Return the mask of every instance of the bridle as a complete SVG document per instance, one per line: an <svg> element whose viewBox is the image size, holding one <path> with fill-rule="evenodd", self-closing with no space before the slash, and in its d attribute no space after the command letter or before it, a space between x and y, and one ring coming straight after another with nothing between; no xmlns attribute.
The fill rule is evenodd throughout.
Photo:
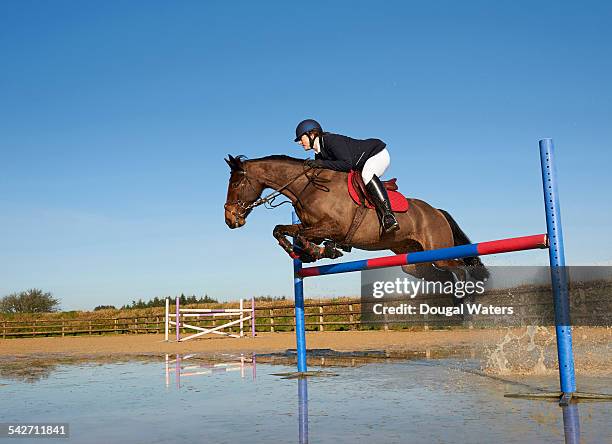
<svg viewBox="0 0 612 444"><path fill-rule="evenodd" d="M237 200L225 202L224 209L237 218L244 218L256 207L267 204L266 208L272 209L286 203L291 202L291 200L284 201L278 204L274 204L274 200L290 185L301 177L305 175L310 183L314 185L319 189L330 190L321 184L330 180L319 178L317 173L310 176L306 173L317 168L307 167L301 173L295 176L283 185L277 188L265 197L261 197L249 204L240 198L240 189ZM244 177L231 186L236 188L241 187L245 179L248 184L255 192L257 191L248 177L245 164L242 170L237 171ZM233 209L228 207L238 208L238 211ZM299 201L298 195L296 198Z"/></svg>

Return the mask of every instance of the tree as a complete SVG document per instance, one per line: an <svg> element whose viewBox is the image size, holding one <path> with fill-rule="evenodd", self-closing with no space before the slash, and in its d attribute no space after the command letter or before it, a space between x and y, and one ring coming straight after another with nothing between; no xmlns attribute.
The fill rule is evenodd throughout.
<svg viewBox="0 0 612 444"><path fill-rule="evenodd" d="M7 313L35 313L54 312L59 311L59 305L60 301L54 298L50 292L45 293L39 289L30 289L19 293L13 293L3 297L0 301L0 312Z"/></svg>
<svg viewBox="0 0 612 444"><path fill-rule="evenodd" d="M269 302L280 301L284 301L286 300L286 296L279 296L264 295L260 296L257 296L254 298L256 302Z"/></svg>
<svg viewBox="0 0 612 444"><path fill-rule="evenodd" d="M164 307L166 298L160 298L156 296L152 299L146 302L141 299L137 301L133 300L131 304L121 306L121 309L138 309L160 307ZM179 298L181 305L199 304L206 303L219 303L216 299L210 297L206 294L202 297L197 297L196 295L186 296L182 292ZM170 298L173 302L175 298L171 296Z"/></svg>

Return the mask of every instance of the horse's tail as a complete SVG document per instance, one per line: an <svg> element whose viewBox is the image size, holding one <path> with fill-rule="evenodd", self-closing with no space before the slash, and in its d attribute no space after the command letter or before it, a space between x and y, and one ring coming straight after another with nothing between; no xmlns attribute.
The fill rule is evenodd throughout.
<svg viewBox="0 0 612 444"><path fill-rule="evenodd" d="M446 211L442 209L438 209L445 217L451 228L454 240L454 245L457 246L471 244L471 242L469 238L450 214ZM470 267L470 273L475 279L483 281L489 277L489 272L478 256L473 257L467 257L462 259L462 260L466 266Z"/></svg>

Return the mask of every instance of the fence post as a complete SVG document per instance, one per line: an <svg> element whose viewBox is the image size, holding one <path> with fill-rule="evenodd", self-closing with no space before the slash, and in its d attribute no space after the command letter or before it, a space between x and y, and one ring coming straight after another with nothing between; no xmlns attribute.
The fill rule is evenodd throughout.
<svg viewBox="0 0 612 444"><path fill-rule="evenodd" d="M168 342L169 338L169 298L165 298L165 320L164 325L165 341Z"/></svg>
<svg viewBox="0 0 612 444"><path fill-rule="evenodd" d="M350 314L349 315L349 321L350 323L349 328L350 330L354 330L355 328L354 321L353 308L353 304L349 304L348 306Z"/></svg>
<svg viewBox="0 0 612 444"><path fill-rule="evenodd" d="M89 319L88 324L89 335L92 335L92 321L90 320Z"/></svg>
<svg viewBox="0 0 612 444"><path fill-rule="evenodd" d="M176 317L175 316L176 325L176 341L180 343L180 301L178 295L176 298L176 313L175 311Z"/></svg>
<svg viewBox="0 0 612 444"><path fill-rule="evenodd" d="M324 331L324 327L323 322L324 322L323 311L323 306L321 305L317 308L319 308L319 331L322 332ZM321 300L320 303L322 303Z"/></svg>
<svg viewBox="0 0 612 444"><path fill-rule="evenodd" d="M274 326L274 310L272 307L269 311L270 317L270 332L274 332L275 331Z"/></svg>
<svg viewBox="0 0 612 444"><path fill-rule="evenodd" d="M6 339L6 322L3 322L3 339Z"/></svg>
<svg viewBox="0 0 612 444"><path fill-rule="evenodd" d="M255 298L256 297L252 296L251 301L251 321L252 333L252 337L256 337L256 327L255 308Z"/></svg>
<svg viewBox="0 0 612 444"><path fill-rule="evenodd" d="M243 326L244 328L244 320L243 322L244 316L244 307L243 300L244 299L240 298L239 309L240 307L240 324L239 322L240 330L240 337L243 337L244 335Z"/></svg>

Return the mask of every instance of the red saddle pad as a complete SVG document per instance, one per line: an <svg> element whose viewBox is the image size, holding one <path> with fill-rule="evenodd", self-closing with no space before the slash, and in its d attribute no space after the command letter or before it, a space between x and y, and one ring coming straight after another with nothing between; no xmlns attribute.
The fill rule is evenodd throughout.
<svg viewBox="0 0 612 444"><path fill-rule="evenodd" d="M394 178L383 182L388 194L391 205L393 211L402 213L407 211L409 207L406 197L397 190L396 179ZM350 171L348 175L348 191L352 199L356 204L360 204L362 199L360 199L361 192L355 188L354 184L355 180L362 182L362 180L359 173L355 171ZM366 206L369 208L374 208L373 204L368 200L366 198ZM358 173L359 177L355 177Z"/></svg>

